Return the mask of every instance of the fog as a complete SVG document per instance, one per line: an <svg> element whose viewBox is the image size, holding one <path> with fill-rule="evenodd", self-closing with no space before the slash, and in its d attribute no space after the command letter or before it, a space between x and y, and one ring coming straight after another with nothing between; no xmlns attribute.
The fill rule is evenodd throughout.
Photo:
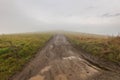
<svg viewBox="0 0 120 80"><path fill-rule="evenodd" d="M0 34L11 33L33 32L48 31L62 30L67 31L72 31L89 33L100 34L108 34L106 35L116 34L120 33L120 4L119 6L120 0L0 0Z"/></svg>

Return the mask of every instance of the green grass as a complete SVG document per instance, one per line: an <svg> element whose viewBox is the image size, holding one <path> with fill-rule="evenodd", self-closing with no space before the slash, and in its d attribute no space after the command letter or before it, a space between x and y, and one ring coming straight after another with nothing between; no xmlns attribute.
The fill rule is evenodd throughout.
<svg viewBox="0 0 120 80"><path fill-rule="evenodd" d="M41 49L50 38L52 36L51 34L43 33L37 34L38 33L34 34L20 34L4 35L0 35L0 80L8 80L9 78L10 77L16 73L16 72L20 71L23 67L23 65L25 65L36 53L39 49Z"/></svg>
<svg viewBox="0 0 120 80"><path fill-rule="evenodd" d="M67 36L70 40L72 44L73 43L77 48L82 49L88 53L89 53L96 56L107 59L113 62L119 63L120 61L120 37L118 36L114 37L102 36L98 35L84 34L77 34L73 33L75 34L67 34Z"/></svg>

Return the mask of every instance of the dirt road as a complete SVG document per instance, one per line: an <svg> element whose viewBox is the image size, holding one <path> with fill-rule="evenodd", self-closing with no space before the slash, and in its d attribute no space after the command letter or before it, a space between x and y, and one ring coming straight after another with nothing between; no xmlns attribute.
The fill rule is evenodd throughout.
<svg viewBox="0 0 120 80"><path fill-rule="evenodd" d="M38 52L34 59L32 59L28 65L19 73L14 76L13 77L11 80L120 80L120 74L117 73L113 71L113 72L106 70L103 69L94 65L85 59L83 57L81 54L84 54L72 47L72 45L67 40L65 36L61 35L55 35L48 43L40 52Z"/></svg>

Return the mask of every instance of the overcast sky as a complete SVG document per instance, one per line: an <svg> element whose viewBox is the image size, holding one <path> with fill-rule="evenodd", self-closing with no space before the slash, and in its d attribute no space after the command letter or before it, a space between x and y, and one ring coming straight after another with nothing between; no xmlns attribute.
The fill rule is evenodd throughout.
<svg viewBox="0 0 120 80"><path fill-rule="evenodd" d="M73 31L90 33L105 34L116 34L120 32L120 0L0 0L0 33L6 33L33 32L37 31L56 30L60 30Z"/></svg>

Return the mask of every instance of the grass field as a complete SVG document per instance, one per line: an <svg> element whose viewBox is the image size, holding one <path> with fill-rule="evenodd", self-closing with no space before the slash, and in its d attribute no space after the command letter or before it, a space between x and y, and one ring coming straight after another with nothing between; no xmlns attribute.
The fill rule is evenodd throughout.
<svg viewBox="0 0 120 80"><path fill-rule="evenodd" d="M27 63L39 49L41 49L50 38L53 35L46 33L39 33L41 34L37 33L33 34L32 33L30 34L18 34L4 35L0 35L0 80L8 80L8 78L14 74L19 71L23 68L23 64L24 66L26 62Z"/></svg>
<svg viewBox="0 0 120 80"><path fill-rule="evenodd" d="M96 35L88 34L83 34L85 33L81 34L74 33L72 34L67 34L68 38L70 39L71 43L73 43L77 48L82 49L88 53L89 53L96 56L107 59L113 62L119 63L120 59L120 36L113 37L107 36Z"/></svg>

